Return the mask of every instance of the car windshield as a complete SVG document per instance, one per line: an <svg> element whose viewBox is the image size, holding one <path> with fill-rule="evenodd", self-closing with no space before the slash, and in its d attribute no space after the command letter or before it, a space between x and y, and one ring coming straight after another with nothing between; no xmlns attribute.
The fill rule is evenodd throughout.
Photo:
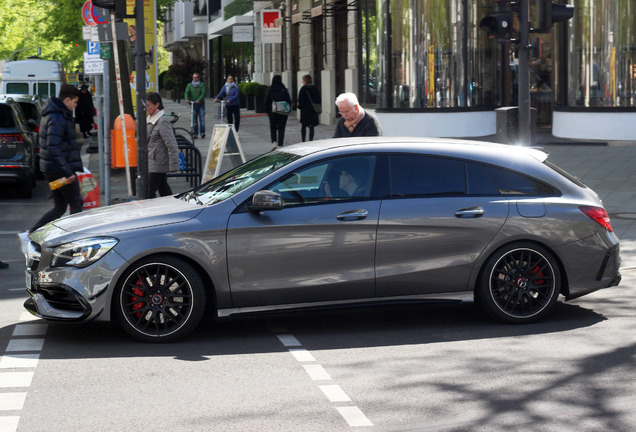
<svg viewBox="0 0 636 432"><path fill-rule="evenodd" d="M179 198L185 201L193 201L201 205L208 205L217 203L225 200L238 193L273 172L301 157L301 155L278 151L280 152L268 153L239 166L194 189L179 196Z"/></svg>

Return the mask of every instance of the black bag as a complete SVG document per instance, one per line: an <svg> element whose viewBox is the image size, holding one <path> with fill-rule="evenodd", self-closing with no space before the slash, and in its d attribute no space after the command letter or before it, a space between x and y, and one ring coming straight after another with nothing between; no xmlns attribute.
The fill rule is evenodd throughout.
<svg viewBox="0 0 636 432"><path fill-rule="evenodd" d="M321 114L322 110L321 104L317 103L314 103L312 99L311 98L310 93L311 92L307 91L307 95L311 104L312 104L313 110L314 110L316 114Z"/></svg>

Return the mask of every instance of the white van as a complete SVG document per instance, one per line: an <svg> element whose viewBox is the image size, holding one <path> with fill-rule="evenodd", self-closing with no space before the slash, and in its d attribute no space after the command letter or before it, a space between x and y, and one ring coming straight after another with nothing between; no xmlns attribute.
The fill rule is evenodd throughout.
<svg viewBox="0 0 636 432"><path fill-rule="evenodd" d="M61 62L50 60L44 60L37 58L29 58L25 60L6 62L2 73L0 85L0 93L5 94L14 94L39 95L42 99L46 99L52 96L57 96L62 84L66 83L66 76Z"/></svg>

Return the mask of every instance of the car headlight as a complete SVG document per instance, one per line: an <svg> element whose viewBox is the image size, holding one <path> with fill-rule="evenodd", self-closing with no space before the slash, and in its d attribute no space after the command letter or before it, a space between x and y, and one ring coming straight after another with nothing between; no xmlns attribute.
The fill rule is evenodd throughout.
<svg viewBox="0 0 636 432"><path fill-rule="evenodd" d="M53 252L53 257L51 262L51 266L56 267L66 266L83 267L87 266L97 261L118 243L118 239L107 237L95 237L64 244L55 248Z"/></svg>

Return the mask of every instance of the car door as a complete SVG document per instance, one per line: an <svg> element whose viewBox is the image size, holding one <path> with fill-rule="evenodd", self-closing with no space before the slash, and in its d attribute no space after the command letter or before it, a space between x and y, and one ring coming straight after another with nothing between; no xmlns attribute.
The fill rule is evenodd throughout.
<svg viewBox="0 0 636 432"><path fill-rule="evenodd" d="M467 282L476 259L501 228L508 215L508 201L479 173L477 165L454 159L428 156L404 155L392 155L389 162L391 179L390 197L382 202L378 231L376 267L378 297L425 294L468 290ZM472 193L468 193L469 178L473 179Z"/></svg>
<svg viewBox="0 0 636 432"><path fill-rule="evenodd" d="M377 226L381 200L373 198L372 186L376 157L360 155L330 159L309 165L283 177L267 188L282 195L284 209L253 213L242 207L229 218L227 234L228 268L234 307L248 307L295 304L366 298L374 297L375 281L374 266ZM340 189L343 167L356 172L360 184L351 195Z"/></svg>

